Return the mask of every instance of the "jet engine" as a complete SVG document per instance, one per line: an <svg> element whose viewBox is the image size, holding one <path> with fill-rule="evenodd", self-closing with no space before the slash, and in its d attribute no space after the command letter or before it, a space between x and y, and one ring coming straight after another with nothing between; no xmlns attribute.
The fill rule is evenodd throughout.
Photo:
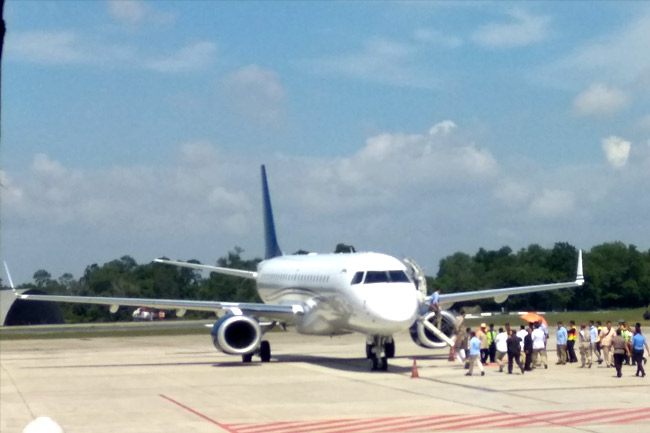
<svg viewBox="0 0 650 433"><path fill-rule="evenodd" d="M413 341L421 347L430 348L443 348L448 345L437 336L424 325L423 321L427 321L436 327L435 312L426 312L423 316L414 322L410 329L410 334ZM452 312L444 309L441 313L439 330L446 336L452 340L456 332L457 316Z"/></svg>
<svg viewBox="0 0 650 433"><path fill-rule="evenodd" d="M260 345L261 339L263 334L260 325L256 319L243 315L234 315L230 314L221 318L214 324L211 332L214 346L219 350L227 354L234 355L243 355L252 354Z"/></svg>

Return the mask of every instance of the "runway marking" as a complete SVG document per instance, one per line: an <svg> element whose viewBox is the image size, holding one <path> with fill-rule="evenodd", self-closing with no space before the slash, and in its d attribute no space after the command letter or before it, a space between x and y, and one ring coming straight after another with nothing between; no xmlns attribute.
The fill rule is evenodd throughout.
<svg viewBox="0 0 650 433"><path fill-rule="evenodd" d="M628 409L597 409L586 411L553 411L526 413L517 413L497 412L468 415L450 415L416 416L364 419L343 419L308 421L290 421L263 423L246 423L226 424L231 433L290 433L303 432L324 433L415 432L452 431L488 429L502 429L528 427L564 427L595 424L623 424L646 420L650 420L650 407Z"/></svg>
<svg viewBox="0 0 650 433"><path fill-rule="evenodd" d="M174 404L207 421L211 423L216 425L222 429L230 433L237 433L236 431L231 429L230 427L215 420L177 401L163 394L159 394L159 396Z"/></svg>

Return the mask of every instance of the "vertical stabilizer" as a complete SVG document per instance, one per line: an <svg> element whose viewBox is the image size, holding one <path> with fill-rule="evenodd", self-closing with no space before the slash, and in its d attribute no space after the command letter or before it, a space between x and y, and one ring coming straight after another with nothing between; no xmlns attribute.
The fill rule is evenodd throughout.
<svg viewBox="0 0 650 433"><path fill-rule="evenodd" d="M283 255L278 244L276 234L268 185L265 167L263 164L261 167L263 202L263 211L265 235L265 248L266 246L265 258L268 259Z"/></svg>
<svg viewBox="0 0 650 433"><path fill-rule="evenodd" d="M4 260L3 264L4 263L5 272L9 282L10 286L14 293L16 292L14 284L11 277L7 263Z"/></svg>
<svg viewBox="0 0 650 433"><path fill-rule="evenodd" d="M582 255L582 249L579 249L578 262L576 274L576 283L580 284L580 285L584 284L583 262Z"/></svg>

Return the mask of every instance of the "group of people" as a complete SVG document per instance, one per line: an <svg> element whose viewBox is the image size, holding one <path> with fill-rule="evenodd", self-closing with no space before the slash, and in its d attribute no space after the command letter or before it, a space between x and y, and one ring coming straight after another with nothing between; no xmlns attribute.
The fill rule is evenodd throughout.
<svg viewBox="0 0 650 433"><path fill-rule="evenodd" d="M537 322L521 325L519 330L514 330L507 322L504 328L495 329L493 324L487 325L483 322L475 332L469 327L465 328L464 312L460 312L453 350L455 359L469 370L466 375L471 376L476 366L482 375L486 375L483 367L489 362L498 364L499 372L503 372L506 365L508 374L512 374L515 363L523 374L537 367L549 368L546 351L549 333L546 325L541 322ZM598 322L590 322L589 327L583 323L578 331L575 321L570 321L568 330L560 321L557 332L557 349L558 365L578 362L575 347L577 342L580 355L581 368L591 368L594 354L599 364L605 362L607 367L615 366L618 378L622 376L621 368L624 363L638 366L636 376L645 377L644 365L646 361L644 357L644 349L650 353L647 342L641 331L641 327L638 322L633 331L623 321L617 329L613 330L610 321L604 327Z"/></svg>
<svg viewBox="0 0 650 433"><path fill-rule="evenodd" d="M642 333L640 323L636 323L633 331L626 322L620 320L618 328L614 329L610 320L603 327L600 321L590 321L589 324L581 323L579 332L574 321L570 321L568 330L561 321L557 325L557 352L558 360L557 364L562 365L577 361L574 348L576 337L579 345L581 368L591 368L594 355L599 365L605 363L606 367L615 367L618 377L622 377L622 364L637 365L636 376L645 377L644 364L648 361L644 356L644 349L650 353L646 339ZM575 336L572 343L571 335Z"/></svg>

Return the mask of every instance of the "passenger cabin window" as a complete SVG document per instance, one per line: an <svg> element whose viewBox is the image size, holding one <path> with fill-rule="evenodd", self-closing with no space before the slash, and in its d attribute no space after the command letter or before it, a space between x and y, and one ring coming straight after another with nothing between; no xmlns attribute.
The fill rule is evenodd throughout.
<svg viewBox="0 0 650 433"><path fill-rule="evenodd" d="M363 281L363 278L364 272L356 272L351 282L352 285L359 284Z"/></svg>

